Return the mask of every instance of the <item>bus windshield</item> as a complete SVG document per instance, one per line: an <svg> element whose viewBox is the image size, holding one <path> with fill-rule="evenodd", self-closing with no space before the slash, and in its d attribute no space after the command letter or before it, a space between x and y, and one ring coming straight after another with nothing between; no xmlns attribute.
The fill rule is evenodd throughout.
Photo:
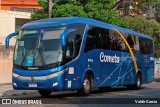
<svg viewBox="0 0 160 107"><path fill-rule="evenodd" d="M63 28L53 28L55 29L43 30L24 30L20 31L17 41L15 49L14 58L14 64L18 66L29 67L39 67L54 66L58 63L62 62L62 51L61 40L60 38L65 29Z"/></svg>

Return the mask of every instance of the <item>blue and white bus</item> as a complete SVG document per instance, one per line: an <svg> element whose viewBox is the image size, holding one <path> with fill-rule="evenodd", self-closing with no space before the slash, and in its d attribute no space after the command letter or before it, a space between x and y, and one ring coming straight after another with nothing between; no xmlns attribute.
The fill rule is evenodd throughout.
<svg viewBox="0 0 160 107"><path fill-rule="evenodd" d="M44 19L31 22L24 25L19 32L11 33L6 39L6 47L9 48L9 41L12 36L17 36L17 42L16 42L13 60L13 65L12 84L14 89L20 90L24 89L31 90L37 90L43 96L49 96L52 91L58 91L75 90L82 95L89 95L93 88L98 88L103 90L107 90L113 86L125 86L136 89L140 89L142 84L149 83L153 81L154 69L154 58L153 41L151 37L146 35L135 32L128 29L123 28L102 22L87 18L73 17L66 17L62 18L58 18Z"/></svg>

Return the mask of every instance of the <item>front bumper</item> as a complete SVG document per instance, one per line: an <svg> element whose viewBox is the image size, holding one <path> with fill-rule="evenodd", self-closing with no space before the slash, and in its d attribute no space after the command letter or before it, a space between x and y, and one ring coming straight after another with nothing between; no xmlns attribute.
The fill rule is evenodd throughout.
<svg viewBox="0 0 160 107"><path fill-rule="evenodd" d="M63 90L64 88L65 83L64 81L64 77L65 73L67 70L62 67L57 68L44 70L39 70L35 71L29 70L23 70L13 69L12 82L12 84L14 89L17 89L21 90L19 89L32 90Z"/></svg>
<svg viewBox="0 0 160 107"><path fill-rule="evenodd" d="M51 79L45 80L31 80L33 79L29 80L21 80L17 78L13 77L12 78L12 82L13 88L18 90L22 89L29 90L63 90L64 88L63 84L61 83L65 83L62 81L65 80L61 78L63 78L62 75ZM31 84L35 84L35 86L32 86L31 88ZM30 77L33 78L35 77Z"/></svg>

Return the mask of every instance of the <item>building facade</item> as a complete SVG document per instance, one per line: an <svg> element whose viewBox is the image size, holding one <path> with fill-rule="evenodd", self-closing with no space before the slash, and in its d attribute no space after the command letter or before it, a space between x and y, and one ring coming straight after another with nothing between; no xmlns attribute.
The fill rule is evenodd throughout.
<svg viewBox="0 0 160 107"><path fill-rule="evenodd" d="M0 10L13 11L27 12L31 12L32 14L35 10L39 9L43 9L42 8L38 3L37 0L0 0L1 2L0 1L1 7L0 5Z"/></svg>
<svg viewBox="0 0 160 107"><path fill-rule="evenodd" d="M13 65L12 61L15 42L16 42L16 38L12 38L10 43L11 47L10 49L6 49L5 46L5 39L7 35L16 31L19 31L22 26L26 23L30 21L31 21L31 14L37 9L42 9L42 8L38 3L36 0L0 0L0 83L10 83L12 78L12 63Z"/></svg>

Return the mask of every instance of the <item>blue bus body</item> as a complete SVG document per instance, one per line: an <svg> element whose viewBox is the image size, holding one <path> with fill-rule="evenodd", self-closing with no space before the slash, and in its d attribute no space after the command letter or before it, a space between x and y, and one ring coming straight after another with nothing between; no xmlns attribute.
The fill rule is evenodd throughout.
<svg viewBox="0 0 160 107"><path fill-rule="evenodd" d="M126 29L116 26L102 22L86 18L70 17L72 18L62 18L44 19L36 21L31 22L24 25L21 29L39 29L50 28L58 26L65 26L73 24L84 24L85 26L82 37L83 35L81 46L78 55L70 61L62 65L47 69L34 69L34 67L30 69L18 69L17 67L13 67L13 77L12 75L13 87L14 89L41 90L50 90L54 91L59 90L77 90L83 88L83 81L87 72L93 76L93 86L95 87L120 86L124 86L131 85L136 83L136 76L139 71L142 77L142 83L149 83L153 81L154 67L154 61L152 60L154 57L154 51L148 54L144 54L138 53L133 52L136 60L135 64L132 56L130 52L122 51L118 51L99 49L93 49L84 53L86 44L89 26L95 26L101 28L115 31L115 29L124 34L129 34L140 38L144 38L148 40L152 41L152 37L142 34ZM66 39L68 33L73 31L66 31L61 38L61 42L62 46L66 44L64 39ZM134 67L136 62L137 68ZM136 71L137 69L138 67L138 71Z"/></svg>

